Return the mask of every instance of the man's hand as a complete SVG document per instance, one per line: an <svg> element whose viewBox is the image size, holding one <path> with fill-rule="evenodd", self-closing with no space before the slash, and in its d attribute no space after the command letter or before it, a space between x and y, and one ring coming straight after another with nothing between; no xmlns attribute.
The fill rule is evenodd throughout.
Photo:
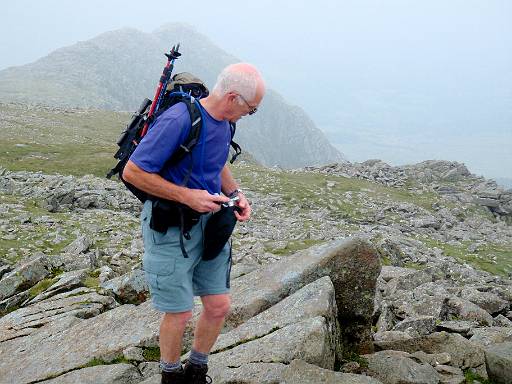
<svg viewBox="0 0 512 384"><path fill-rule="evenodd" d="M215 212L221 209L221 204L229 201L229 197L218 195L211 195L208 191L204 190L194 189L187 189L186 194L182 197L181 202L186 205L198 212L204 213L207 212Z"/></svg>
<svg viewBox="0 0 512 384"><path fill-rule="evenodd" d="M242 192L241 191L238 195L239 199L237 206L240 210L235 210L235 215L238 221L242 221L240 222L246 221L250 218L251 212L251 207L248 200Z"/></svg>

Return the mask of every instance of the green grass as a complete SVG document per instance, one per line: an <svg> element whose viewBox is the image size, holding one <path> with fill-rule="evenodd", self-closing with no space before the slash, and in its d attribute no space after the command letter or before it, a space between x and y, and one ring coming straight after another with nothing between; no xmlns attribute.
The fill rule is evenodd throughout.
<svg viewBox="0 0 512 384"><path fill-rule="evenodd" d="M323 241L310 239L303 240L296 240L288 241L284 248L277 248L265 247L265 251L272 253L276 255L289 255L317 244L321 243Z"/></svg>
<svg viewBox="0 0 512 384"><path fill-rule="evenodd" d="M32 299L38 295L43 292L59 280L59 278L46 278L40 281L29 290L29 299Z"/></svg>
<svg viewBox="0 0 512 384"><path fill-rule="evenodd" d="M419 239L427 246L431 248L437 247L443 251L447 256L450 256L463 263L467 263L478 269L483 270L495 275L507 276L512 270L512 245L507 246L488 243L475 253L468 252L468 247L472 242L462 242L460 246L437 241L424 237Z"/></svg>
<svg viewBox="0 0 512 384"><path fill-rule="evenodd" d="M160 348L158 347L145 347L143 351L143 356L146 361L156 361L156 362L160 361Z"/></svg>
<svg viewBox="0 0 512 384"><path fill-rule="evenodd" d="M464 371L465 383L466 384L474 384L476 380L477 381L481 384L495 384L495 382L494 382L489 379L485 379L479 375L473 372L469 369L468 369Z"/></svg>

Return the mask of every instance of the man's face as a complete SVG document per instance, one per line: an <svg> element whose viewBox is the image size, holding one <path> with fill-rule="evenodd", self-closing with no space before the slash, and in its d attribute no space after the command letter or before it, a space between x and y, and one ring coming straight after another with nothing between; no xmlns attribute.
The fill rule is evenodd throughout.
<svg viewBox="0 0 512 384"><path fill-rule="evenodd" d="M232 93L230 100L232 104L232 115L230 119L231 122L235 122L244 116L253 114L257 111L259 104L261 101L262 97L257 97L260 95L256 95L255 100L248 101L241 95L236 93Z"/></svg>

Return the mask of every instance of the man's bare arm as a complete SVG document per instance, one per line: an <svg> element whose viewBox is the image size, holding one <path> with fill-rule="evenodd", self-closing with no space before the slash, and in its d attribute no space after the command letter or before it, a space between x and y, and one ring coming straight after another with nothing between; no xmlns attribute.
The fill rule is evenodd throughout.
<svg viewBox="0 0 512 384"><path fill-rule="evenodd" d="M234 179L228 165L225 165L221 172L221 189L224 194L228 194L239 188L238 183ZM245 221L249 219L251 214L251 207L249 202L243 193L238 193L239 199L237 206L241 209L239 211L235 211L236 218L240 221Z"/></svg>
<svg viewBox="0 0 512 384"><path fill-rule="evenodd" d="M158 174L154 173L150 173L145 171L129 160L124 169L123 174L123 179L152 196L174 201L184 204L199 212L209 212L218 210L221 206L218 204L230 200L224 196L218 196L212 195L205 190L193 189L179 186L166 180Z"/></svg>

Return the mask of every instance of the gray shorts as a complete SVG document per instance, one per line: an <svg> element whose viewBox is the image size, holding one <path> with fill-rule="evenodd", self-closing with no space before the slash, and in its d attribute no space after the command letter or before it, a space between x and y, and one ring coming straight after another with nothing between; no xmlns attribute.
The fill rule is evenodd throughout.
<svg viewBox="0 0 512 384"><path fill-rule="evenodd" d="M229 242L215 259L207 261L202 260L203 242L203 233L205 225L211 214L201 216L200 222L190 230L191 240L183 239L185 248L189 257L185 258L182 253L180 246L180 230L176 227L170 227L165 234L152 230L149 225L151 216L151 201L146 201L141 216L141 221L144 245L143 267L149 287L152 301L155 308L160 311L174 313L192 310L194 303L194 296L200 296L229 293L229 283L231 264L231 255Z"/></svg>

